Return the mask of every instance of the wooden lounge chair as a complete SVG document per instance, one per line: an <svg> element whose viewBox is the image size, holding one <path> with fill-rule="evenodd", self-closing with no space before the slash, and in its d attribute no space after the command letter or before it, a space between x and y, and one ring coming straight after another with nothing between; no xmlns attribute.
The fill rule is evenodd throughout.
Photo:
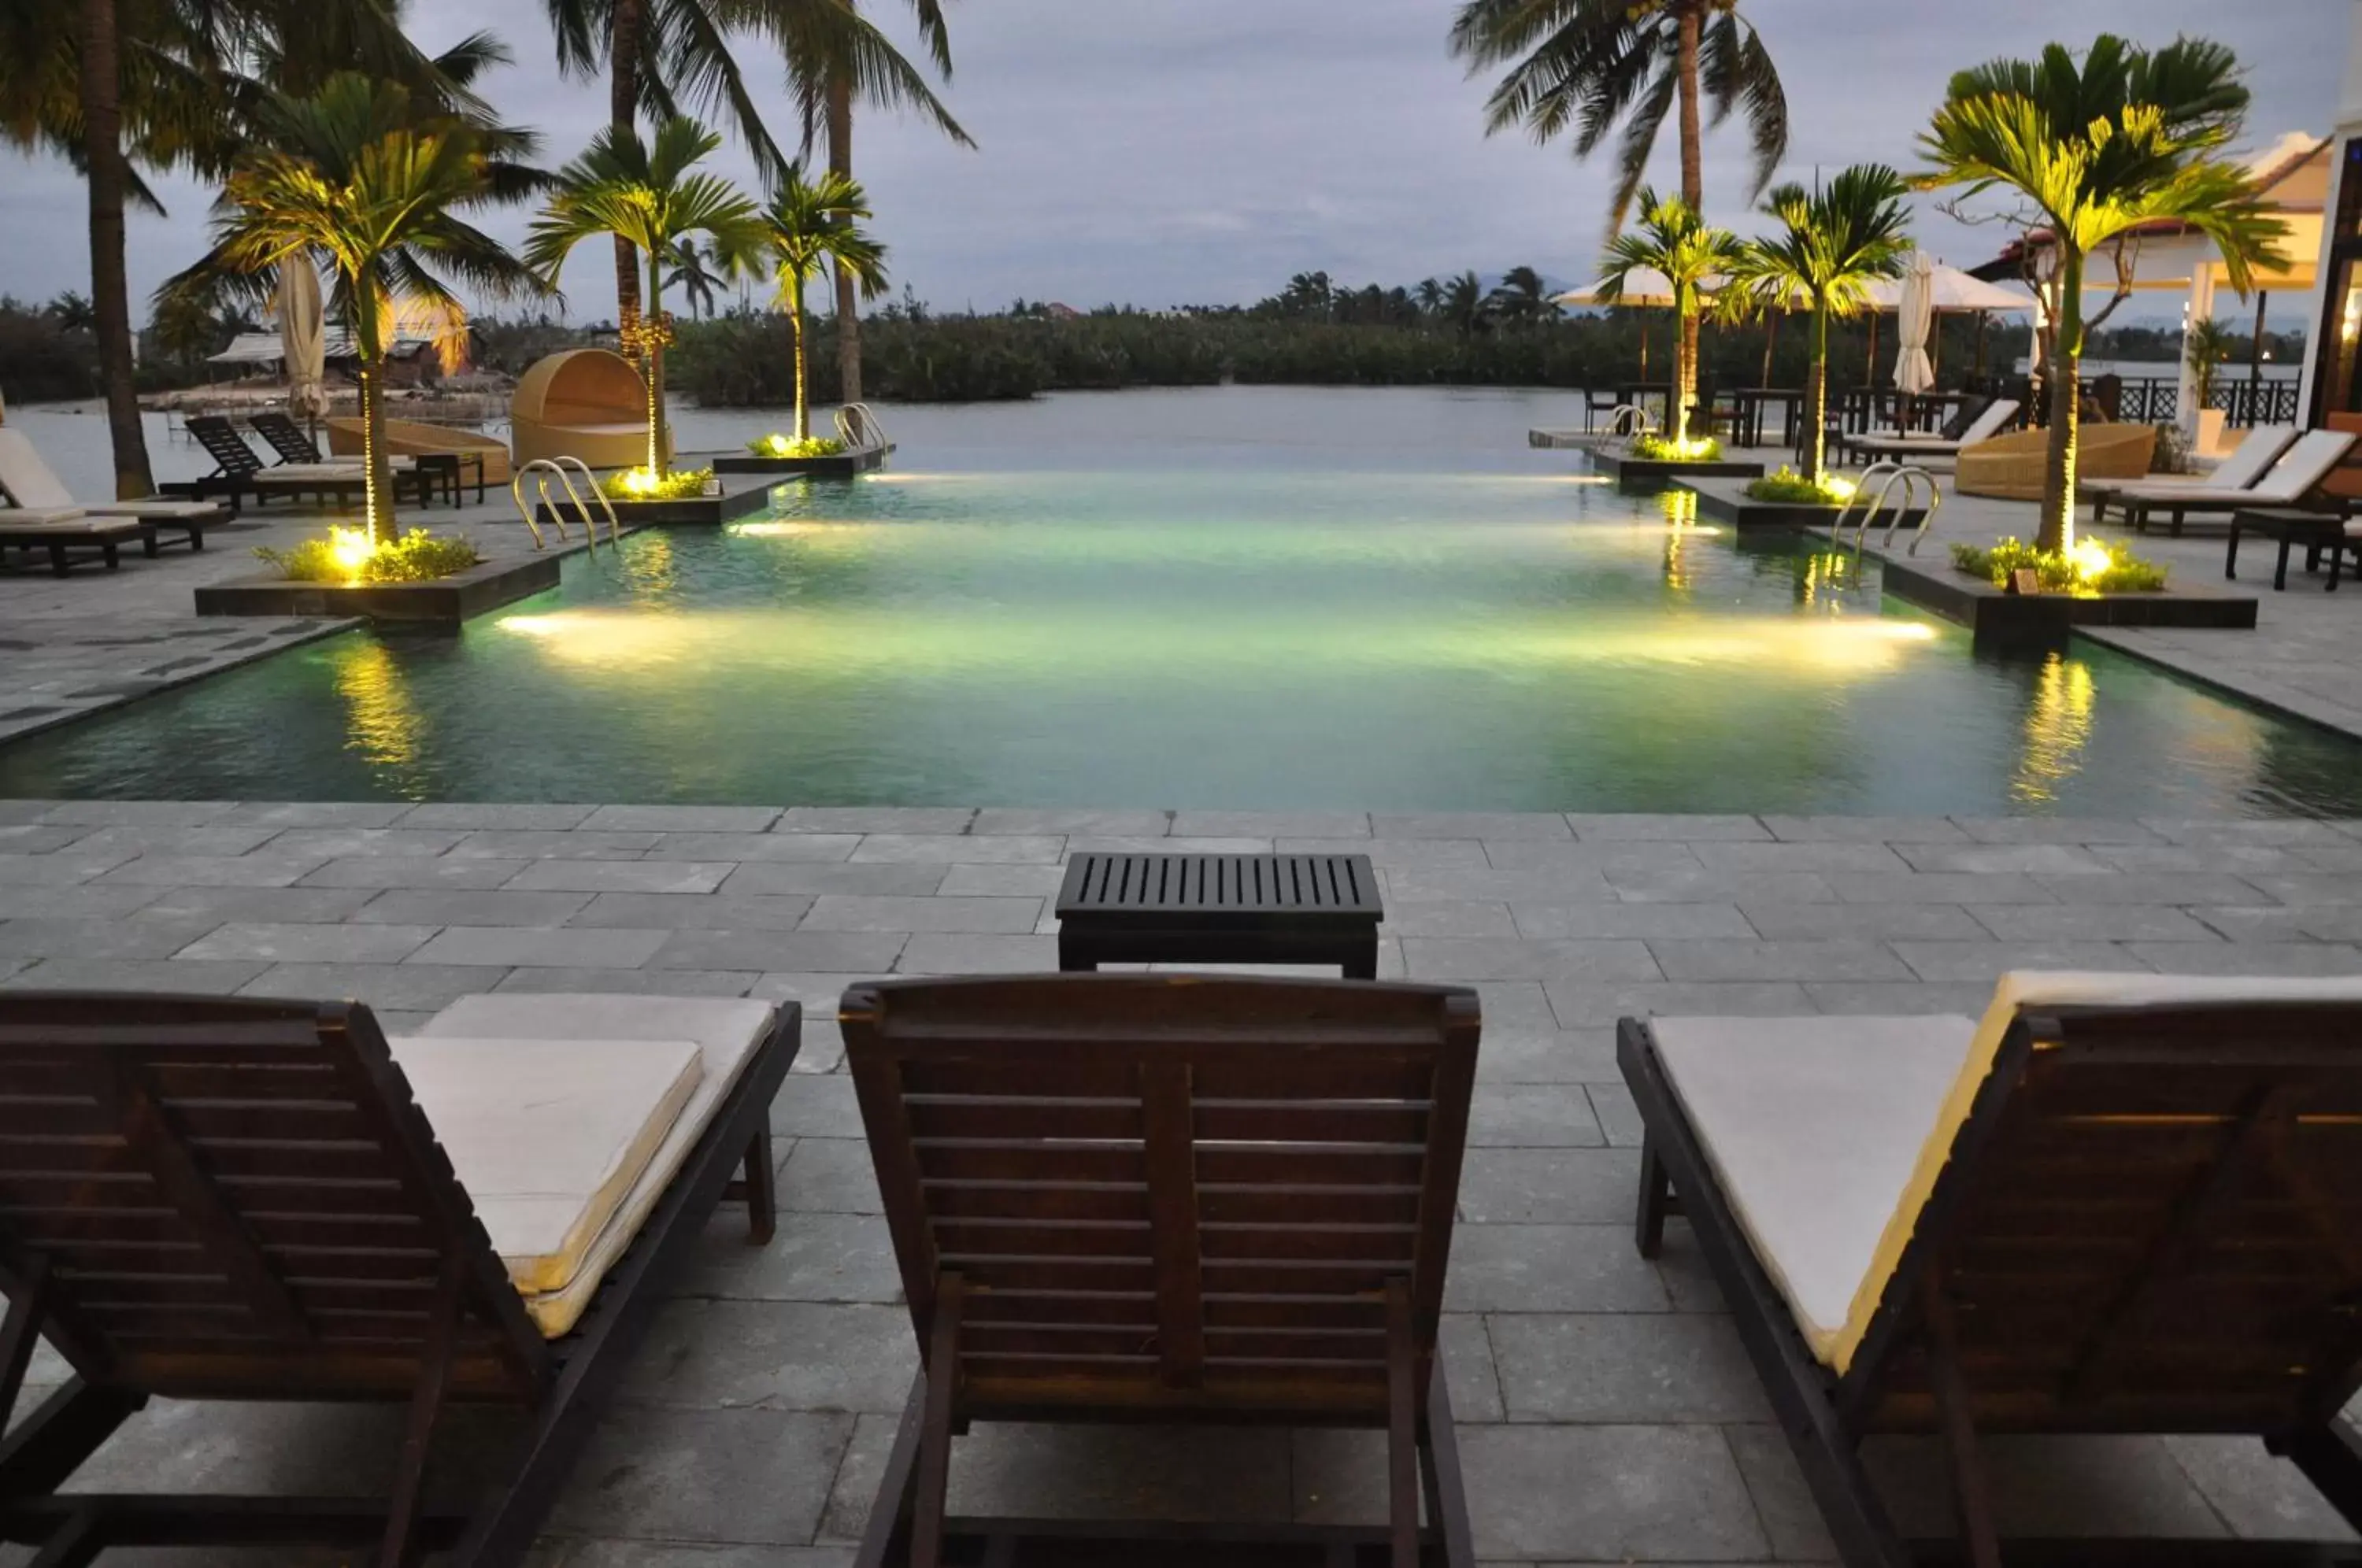
<svg viewBox="0 0 2362 1568"><path fill-rule="evenodd" d="M2093 503L2093 522L2104 522L2110 504L2121 505L2146 495L2187 495L2194 491L2232 495L2244 494L2268 473L2301 435L2294 425L2260 426L2247 432L2235 448L2208 473L2160 475L2133 480L2081 480L2078 484L2078 499Z"/></svg>
<svg viewBox="0 0 2362 1568"><path fill-rule="evenodd" d="M0 995L0 1276L9 1305L0 1333L0 1413L17 1416L0 1448L0 1539L37 1545L39 1564L84 1563L107 1547L305 1541L372 1549L384 1568L440 1550L460 1565L520 1562L656 1307L655 1293L726 1194L745 1197L758 1243L772 1229L767 1108L795 1053L800 1016L759 1003L626 997L469 997L392 1049L365 1006L247 999L18 992ZM151 1398L406 1403L406 1431L388 1495L333 1497L93 1493L65 1489L79 1466L131 1415ZM440 1408L454 1400L519 1407L529 1428L511 1463L470 1508L421 1500ZM527 1198L467 1190L468 1167L497 1177L521 1145L571 1171L575 1116L620 1132L578 1190L599 1209L561 1206L561 1224ZM584 1061L661 1089L622 1121L565 1074ZM72 1367L74 1377L29 1413L15 1411L31 1352L43 1336ZM538 1059L553 1107L524 1112L470 1077Z"/></svg>
<svg viewBox="0 0 2362 1568"><path fill-rule="evenodd" d="M235 515L244 496L252 496L259 507L272 496L297 500L307 495L345 508L366 491L366 476L359 461L264 464L226 417L194 414L183 425L216 461L216 471L199 480L162 485L166 494L185 494L200 500L217 494L227 498ZM408 459L394 459L392 477L397 500L406 485L421 505L427 500L425 480Z"/></svg>
<svg viewBox="0 0 2362 1568"><path fill-rule="evenodd" d="M1997 435L2018 414L2020 405L2011 399L1999 399L1987 403L1955 438L1935 436L1898 436L1887 433L1852 435L1844 438L1844 447L1870 461L1891 458L1914 462L1944 461L1957 458L1961 450Z"/></svg>
<svg viewBox="0 0 2362 1568"><path fill-rule="evenodd" d="M226 519L229 510L216 502L155 496L137 502L78 502L22 431L0 426L0 489L17 507L62 519L69 513L108 519L132 518L153 525L148 537L153 541L169 529L193 550L203 550L204 527ZM7 519L0 513L0 520L28 522L33 519Z"/></svg>
<svg viewBox="0 0 2362 1568"><path fill-rule="evenodd" d="M1224 1561L1252 1540L1317 1563L1347 1562L1355 1546L1390 1549L1395 1568L1473 1558L1437 1331L1480 1026L1474 993L1438 987L1196 977L1071 975L883 982L846 991L840 1021L922 1360L856 1563L933 1565L985 1539L986 1562L1125 1561ZM1383 1529L1250 1529L944 1518L952 1436L976 1420L1343 1425L1387 1431L1390 1524ZM1418 1522L1422 1467L1429 1521Z"/></svg>
<svg viewBox="0 0 2362 1568"><path fill-rule="evenodd" d="M1913 1560L1862 1469L1858 1446L1878 1431L1940 1432L1948 1454L1965 1538L1945 1552L1992 1568L2003 1556L1979 1443L1991 1433L2247 1433L2294 1462L2346 1519L2362 1528L2362 1442L2338 1418L2362 1371L2362 982L2024 973L2004 977L1982 1021L1953 1018L1625 1019L1617 1055L1645 1124L1638 1245L1656 1256L1669 1213L1689 1220L1846 1564L1898 1568ZM2068 1561L2180 1561L2157 1542L2077 1541Z"/></svg>
<svg viewBox="0 0 2362 1568"><path fill-rule="evenodd" d="M2196 517L2227 522L2233 513L2244 507L2307 505L2322 502L2323 486L2357 441L2354 433L2313 429L2297 437L2260 477L2240 491L2216 483L2162 484L2114 487L2095 500L2095 521L2112 508L2137 532L2146 532L2152 518L2163 513L2172 536L2182 535L2186 519Z"/></svg>
<svg viewBox="0 0 2362 1568"><path fill-rule="evenodd" d="M121 546L137 540L148 557L157 556L158 547L153 525L138 519L89 517L74 508L26 511L19 509L0 510L0 560L11 549L47 556L53 575L66 577L78 559L95 556L109 571L119 568Z"/></svg>
<svg viewBox="0 0 2362 1568"><path fill-rule="evenodd" d="M279 463L309 466L328 461L309 434L283 412L259 411L248 415L248 425L276 453Z"/></svg>

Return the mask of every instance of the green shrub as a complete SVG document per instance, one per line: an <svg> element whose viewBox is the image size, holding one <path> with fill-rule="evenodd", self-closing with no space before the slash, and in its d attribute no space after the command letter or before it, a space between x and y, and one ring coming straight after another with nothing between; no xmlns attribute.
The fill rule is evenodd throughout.
<svg viewBox="0 0 2362 1568"><path fill-rule="evenodd" d="M1775 504L1841 504L1852 497L1851 486L1825 485L1784 464L1772 473L1752 481L1746 487L1745 493L1749 499Z"/></svg>
<svg viewBox="0 0 2362 1568"><path fill-rule="evenodd" d="M1629 446L1632 455L1645 461L1666 461L1713 462L1720 460L1722 454L1721 443L1712 436L1692 437L1685 443L1677 446L1671 437L1657 434L1636 436Z"/></svg>
<svg viewBox="0 0 2362 1568"><path fill-rule="evenodd" d="M2123 546L2085 542L2106 555L2106 565L2097 567L2056 552L2045 552L2014 537L2004 537L1988 551L1962 542L1950 546L1955 569L1968 575L1983 578L1997 587L2007 587L2019 569L2033 569L2042 591L2100 594L2159 591L2166 586L2169 569L2129 554Z"/></svg>
<svg viewBox="0 0 2362 1568"><path fill-rule="evenodd" d="M695 469L676 470L662 476L651 476L646 469L634 469L605 474L600 480L601 491L612 501L663 501L700 496L714 475L711 467Z"/></svg>
<svg viewBox="0 0 2362 1568"><path fill-rule="evenodd" d="M473 544L465 538L433 536L423 528L414 528L395 540L362 553L367 537L357 531L335 529L329 537L305 539L283 551L258 546L253 554L280 570L290 580L335 583L427 581L451 575L479 564L481 558Z"/></svg>
<svg viewBox="0 0 2362 1568"><path fill-rule="evenodd" d="M844 442L834 437L811 436L800 441L776 433L747 443L748 450L756 457L789 458L805 458L839 456L846 450Z"/></svg>

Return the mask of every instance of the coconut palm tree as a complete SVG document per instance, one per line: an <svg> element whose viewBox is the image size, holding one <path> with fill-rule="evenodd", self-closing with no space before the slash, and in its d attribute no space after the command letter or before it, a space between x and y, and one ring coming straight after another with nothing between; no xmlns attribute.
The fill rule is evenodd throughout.
<svg viewBox="0 0 2362 1568"><path fill-rule="evenodd" d="M1421 281L1411 293L1419 309L1424 315L1434 315L1440 311L1444 297L1444 285L1437 279L1431 276Z"/></svg>
<svg viewBox="0 0 2362 1568"><path fill-rule="evenodd" d="M725 258L744 258L763 241L757 209L748 198L718 175L691 172L692 167L721 146L721 138L690 118L676 116L658 127L652 143L644 143L635 131L606 127L581 157L559 171L550 202L532 226L524 259L551 287L574 245L595 235L614 235L647 256L646 310L637 332L646 367L648 429L648 472L658 479L667 474L664 352L671 333L662 304L665 260L678 239L702 233L715 241Z"/></svg>
<svg viewBox="0 0 2362 1568"><path fill-rule="evenodd" d="M828 264L838 277L855 279L864 298L874 298L887 287L886 248L856 226L871 216L866 193L857 182L829 170L807 181L800 168L790 168L762 217L766 243L777 262L779 300L791 316L794 359L794 439L800 442L810 436L805 297L808 282Z"/></svg>
<svg viewBox="0 0 2362 1568"><path fill-rule="evenodd" d="M1997 60L1955 75L1919 146L1930 163L1922 183L2010 193L2027 235L2030 280L2043 304L2048 365L2049 436L2038 547L2055 551L2072 546L2080 371L2086 335L2129 296L2128 239L2144 225L2169 219L2189 226L2216 246L2235 291L2245 297L2257 266L2284 264L2276 242L2286 234L2244 169L2218 155L2239 135L2250 97L2230 50L2208 40L2186 38L2153 50L2103 34L2081 58L2054 43L2036 61ZM2116 262L2119 284L2113 299L2087 322L2082 308L2088 262L2104 253Z"/></svg>
<svg viewBox="0 0 2362 1568"><path fill-rule="evenodd" d="M1816 482L1825 479L1827 339L1830 318L1853 315L1868 304L1868 284L1902 276L1911 252L1905 182L1894 170L1874 163L1843 169L1819 192L1787 183L1770 192L1762 210L1778 226L1743 247L1734 270L1735 295L1767 312L1785 308L1809 309L1814 320L1805 412L1809 442L1807 472Z"/></svg>
<svg viewBox="0 0 2362 1568"><path fill-rule="evenodd" d="M1540 321L1554 313L1555 307L1548 297L1547 288L1538 271L1530 266L1520 265L1508 270L1491 293L1490 300L1495 314L1511 324L1527 325Z"/></svg>
<svg viewBox="0 0 2362 1568"><path fill-rule="evenodd" d="M1489 317L1487 297L1478 276L1472 270L1444 280L1440 306L1440 316L1463 338L1472 337L1487 324Z"/></svg>
<svg viewBox="0 0 2362 1568"><path fill-rule="evenodd" d="M678 239L665 257L667 283L680 286L688 299L693 317L701 315L709 319L713 315L716 286L723 282L730 269L728 259L718 252L701 248L694 237L684 237Z"/></svg>
<svg viewBox="0 0 2362 1568"><path fill-rule="evenodd" d="M461 117L421 116L406 88L352 72L331 77L312 96L278 98L260 112L267 138L232 171L217 206L209 254L164 286L163 298L209 290L223 274L273 281L281 266L324 267L332 279L334 310L349 327L359 362L369 529L381 544L393 538L393 502L382 405L382 361L389 302L401 297L457 305L438 271L447 272L481 295L506 296L537 288L535 278L500 244L454 214L499 200L478 129Z"/></svg>
<svg viewBox="0 0 2362 1568"><path fill-rule="evenodd" d="M1464 0L1451 28L1451 52L1469 62L1471 73L1514 61L1486 102L1487 135L1522 124L1538 141L1548 142L1573 127L1576 156L1588 157L1621 124L1609 232L1622 228L1665 118L1678 102L1683 197L1694 211L1702 207L1701 103L1709 108L1717 126L1736 109L1744 113L1755 153L1754 192L1760 193L1785 153L1788 136L1786 101L1776 70L1753 27L1737 14L1738 0Z"/></svg>
<svg viewBox="0 0 2362 1568"><path fill-rule="evenodd" d="M1612 237L1604 255L1598 300L1611 305L1620 299L1627 281L1637 271L1653 269L1668 281L1682 329L1678 336L1671 404L1671 438L1677 443L1686 440L1689 410L1695 394L1697 370L1696 323L1706 306L1709 289L1718 280L1730 278L1738 267L1743 245L1729 231L1705 226L1689 202L1675 196L1660 197L1650 187L1638 193L1641 216L1636 228Z"/></svg>

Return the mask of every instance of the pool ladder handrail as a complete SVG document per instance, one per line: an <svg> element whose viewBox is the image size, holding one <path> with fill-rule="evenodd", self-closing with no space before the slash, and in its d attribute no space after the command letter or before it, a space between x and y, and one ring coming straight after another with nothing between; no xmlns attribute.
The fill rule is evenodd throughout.
<svg viewBox="0 0 2362 1568"><path fill-rule="evenodd" d="M839 439L849 452L885 447L889 444L881 423L866 403L856 402L844 404L836 410L833 420Z"/></svg>
<svg viewBox="0 0 2362 1568"><path fill-rule="evenodd" d="M1636 403L1624 403L1610 411L1605 437L1610 442L1621 436L1628 443L1657 432L1655 418L1645 406Z"/></svg>
<svg viewBox="0 0 2362 1568"><path fill-rule="evenodd" d="M1841 507L1831 527L1831 540L1842 550L1845 542L1844 534L1858 503L1863 507L1855 526L1853 562L1858 569L1869 529L1875 525L1898 483L1903 491L1900 504L1887 516L1881 551L1891 549L1896 526L1909 514L1922 483L1926 488L1926 504L1904 553L1912 556L1931 529L1942 499L1936 475L1922 466L1889 458L1875 463L1864 471L1853 493Z"/></svg>
<svg viewBox="0 0 2362 1568"><path fill-rule="evenodd" d="M618 515L586 463L571 455L535 459L519 467L512 478L512 495L538 550L546 547L537 523L540 506L546 506L561 544L567 540L565 507L551 502L548 482L555 475L584 529L591 553L596 554L596 519L571 476L578 470L590 495L596 499L609 524L611 547L620 541ZM523 486L528 474L535 480L537 504L529 506L524 500Z"/></svg>

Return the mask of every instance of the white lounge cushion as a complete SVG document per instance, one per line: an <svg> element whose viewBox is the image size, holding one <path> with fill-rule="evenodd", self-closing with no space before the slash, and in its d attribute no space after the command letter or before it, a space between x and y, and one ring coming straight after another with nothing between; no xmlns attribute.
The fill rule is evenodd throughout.
<svg viewBox="0 0 2362 1568"><path fill-rule="evenodd" d="M95 524L95 519L87 519L83 509L73 506L50 508L17 506L0 510L0 530L21 532L38 529L54 529L60 532L88 533ZM76 529L64 526L77 523L83 525Z"/></svg>
<svg viewBox="0 0 2362 1568"><path fill-rule="evenodd" d="M1839 1374L1848 1369L2011 1025L2027 1009L2078 1006L2139 1007L2192 1003L2362 1002L2362 977L2283 978L2037 971L2003 975L1983 1019L1972 1027L1964 1018L1660 1019L1651 1023L1668 1075L1757 1256L1781 1290L1815 1354ZM1873 1235L1870 1215L1883 1201Z"/></svg>
<svg viewBox="0 0 2362 1568"><path fill-rule="evenodd" d="M689 1041L489 1039L394 1037L388 1043L514 1284L524 1294L560 1289L568 1284L675 1121L703 1076L701 1049Z"/></svg>
<svg viewBox="0 0 2362 1568"><path fill-rule="evenodd" d="M0 427L0 487L18 507L43 510L70 510L78 505L72 493L44 461L36 447L22 430Z"/></svg>
<svg viewBox="0 0 2362 1568"><path fill-rule="evenodd" d="M155 498L138 501L87 503L81 510L94 516L142 518L158 521L204 520L224 515L226 510L217 502Z"/></svg>
<svg viewBox="0 0 2362 1568"><path fill-rule="evenodd" d="M556 1338L569 1331L591 1300L607 1269L621 1256L674 1178L775 1021L771 1005L752 1000L580 994L504 994L465 997L430 1020L421 1032L429 1038L692 1041L701 1048L702 1077L668 1133L563 1289L525 1296L526 1310L546 1336Z"/></svg>

